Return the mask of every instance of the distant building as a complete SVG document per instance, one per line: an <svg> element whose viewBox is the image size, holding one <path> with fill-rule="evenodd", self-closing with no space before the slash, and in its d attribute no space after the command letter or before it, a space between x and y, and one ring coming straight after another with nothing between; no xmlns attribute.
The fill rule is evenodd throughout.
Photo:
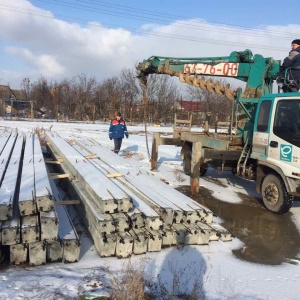
<svg viewBox="0 0 300 300"><path fill-rule="evenodd" d="M199 101L198 101L180 100L175 103L176 107L175 107L177 111L194 112L203 112L204 110L204 104Z"/></svg>
<svg viewBox="0 0 300 300"><path fill-rule="evenodd" d="M22 91L18 90L14 90L10 89L10 87L6 85L0 85L0 116L7 117L17 116L26 117L30 117L31 113L31 107L30 102L32 101L27 100L23 100L23 95Z"/></svg>

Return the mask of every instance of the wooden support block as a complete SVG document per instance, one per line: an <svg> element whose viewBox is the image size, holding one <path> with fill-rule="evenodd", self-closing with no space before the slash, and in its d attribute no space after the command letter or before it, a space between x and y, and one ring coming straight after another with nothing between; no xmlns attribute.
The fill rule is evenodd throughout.
<svg viewBox="0 0 300 300"><path fill-rule="evenodd" d="M108 173L105 175L109 178L112 178L121 177L124 175L120 173Z"/></svg>

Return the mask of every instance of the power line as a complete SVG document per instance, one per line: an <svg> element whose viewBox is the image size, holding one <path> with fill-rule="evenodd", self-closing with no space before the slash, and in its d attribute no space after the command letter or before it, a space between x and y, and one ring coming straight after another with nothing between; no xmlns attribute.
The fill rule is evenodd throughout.
<svg viewBox="0 0 300 300"><path fill-rule="evenodd" d="M162 13L126 6L108 3L103 1L91 0L77 0L75 1L81 3L100 4L105 7L111 8L114 10L108 10L93 6L93 7L86 5L70 3L66 1L56 0L51 0L51 4L55 4L59 6L64 6L82 10L83 9L89 11L97 12L127 18L145 21L145 20L154 21L160 24L169 24L170 21L178 20L187 18L182 16ZM269 30L268 33L270 34L261 33L261 29L246 27L238 26L230 24L218 23L212 23L208 22L208 26L200 25L197 21L193 20L188 20L192 25L183 25L173 24L173 26L183 27L190 28L197 28L208 29L216 31L225 32L231 32L235 33L239 30L243 30L248 31L247 35L259 35L264 37L269 36L273 38L282 39L290 39L292 35L283 33L276 31ZM124 13L124 10L135 13L142 14L141 16L139 15ZM218 29L213 29L209 26L215 26L222 27ZM149 17L146 15L158 16L160 19ZM232 29L225 29L224 31L224 26L229 26L234 28ZM49 3L49 1L45 0L36 0L45 3ZM120 12L113 9L122 10ZM278 36L274 36L275 33Z"/></svg>
<svg viewBox="0 0 300 300"><path fill-rule="evenodd" d="M142 34L160 37L174 39L182 40L201 43L205 43L223 45L228 45L233 46L232 42L218 41L213 39L201 38L196 38L188 36L181 35L157 33L129 28L129 30L138 34ZM6 5L0 5L3 9L20 13L51 19L56 19L56 17L51 15L42 13L38 10L26 9L14 6ZM82 19L72 17L72 18L63 15L58 16L63 20L72 20L78 23L87 24L87 21L83 21ZM94 24L89 23L89 27L90 26L101 28L102 27L110 29L115 29L120 27L112 28L110 25L106 26ZM252 45L255 47L261 49L269 49L269 45L266 46L262 45ZM285 51L287 48L273 47L272 50L279 51ZM239 43L234 43L235 46L240 46L242 47L246 45Z"/></svg>

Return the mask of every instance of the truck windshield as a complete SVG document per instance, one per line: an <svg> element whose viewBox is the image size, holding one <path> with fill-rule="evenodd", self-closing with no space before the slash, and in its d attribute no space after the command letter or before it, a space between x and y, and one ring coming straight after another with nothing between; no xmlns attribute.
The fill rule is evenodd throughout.
<svg viewBox="0 0 300 300"><path fill-rule="evenodd" d="M287 142L296 146L300 147L300 100L296 100L290 99L292 100L282 100L278 101L276 109L274 124L273 131L274 134Z"/></svg>

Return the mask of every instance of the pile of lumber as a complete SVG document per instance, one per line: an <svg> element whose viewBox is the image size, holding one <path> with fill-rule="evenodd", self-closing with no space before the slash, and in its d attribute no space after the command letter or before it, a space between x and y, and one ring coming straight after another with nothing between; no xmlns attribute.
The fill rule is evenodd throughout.
<svg viewBox="0 0 300 300"><path fill-rule="evenodd" d="M232 234L213 220L213 213L209 210L190 198L182 194L150 174L137 164L128 164L125 159L113 153L93 140L79 139L68 141L61 137L55 132L47 131L45 135L49 148L55 157L60 160L60 164L64 172L68 174L73 189L81 202L80 210L93 239L95 246L101 257L116 256L120 258L128 257L132 254L160 251L164 247L168 247L180 245L203 245L215 240L228 241L232 239Z"/></svg>
<svg viewBox="0 0 300 300"><path fill-rule="evenodd" d="M50 183L38 135L31 133L26 134L15 132L5 133L0 134L0 247L9 247L10 261L13 264L20 264L29 263L31 266L44 264L49 261L55 261L74 262L79 260L80 244L77 234L64 207L56 207L53 194L57 192L54 185ZM74 243L77 245L75 249L71 249L70 253L69 245Z"/></svg>

